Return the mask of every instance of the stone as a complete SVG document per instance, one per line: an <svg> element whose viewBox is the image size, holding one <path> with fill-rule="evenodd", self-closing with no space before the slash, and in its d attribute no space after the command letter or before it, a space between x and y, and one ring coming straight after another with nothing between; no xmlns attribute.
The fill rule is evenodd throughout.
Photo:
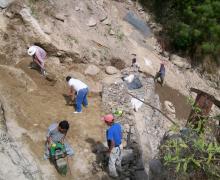
<svg viewBox="0 0 220 180"><path fill-rule="evenodd" d="M10 4L11 3L15 0L0 0L0 8L4 8L3 9L8 7Z"/></svg>
<svg viewBox="0 0 220 180"><path fill-rule="evenodd" d="M51 27L50 29L49 25L45 25L43 26L43 30L46 34L50 35L52 32Z"/></svg>
<svg viewBox="0 0 220 180"><path fill-rule="evenodd" d="M123 127L124 132L129 132L130 128L129 124L124 124Z"/></svg>
<svg viewBox="0 0 220 180"><path fill-rule="evenodd" d="M173 53L170 57L170 61L174 64L180 68L186 69L190 69L191 67L191 65L186 61L187 60L183 58L174 54Z"/></svg>
<svg viewBox="0 0 220 180"><path fill-rule="evenodd" d="M67 63L72 63L73 61L73 59L69 57L68 57L64 59L64 62Z"/></svg>
<svg viewBox="0 0 220 180"><path fill-rule="evenodd" d="M12 12L8 11L7 11L4 15L9 18L11 19L15 16L14 15Z"/></svg>
<svg viewBox="0 0 220 180"><path fill-rule="evenodd" d="M162 172L162 164L160 160L154 159L150 161L149 164L151 173L156 174L161 174Z"/></svg>
<svg viewBox="0 0 220 180"><path fill-rule="evenodd" d="M103 24L108 25L110 26L111 24L111 20L108 18L103 21L102 22Z"/></svg>
<svg viewBox="0 0 220 180"><path fill-rule="evenodd" d="M62 56L62 52L60 51L59 50L56 54L58 55L56 56L60 56L58 57Z"/></svg>
<svg viewBox="0 0 220 180"><path fill-rule="evenodd" d="M134 159L134 154L132 149L123 149L122 152L122 159L123 163L130 162L128 161L133 161Z"/></svg>
<svg viewBox="0 0 220 180"><path fill-rule="evenodd" d="M97 24L96 18L95 20L92 16L88 21L87 26L92 27L96 26Z"/></svg>
<svg viewBox="0 0 220 180"><path fill-rule="evenodd" d="M37 41L43 43L47 44L50 44L51 47L51 41L50 37L46 34L44 32L38 22L31 14L31 13L30 9L26 8L22 8L20 12L17 12L21 15L22 19L27 26L31 26L30 27L33 31L35 38L39 40Z"/></svg>
<svg viewBox="0 0 220 180"><path fill-rule="evenodd" d="M150 21L150 17L147 13L145 17L146 22L149 22Z"/></svg>
<svg viewBox="0 0 220 180"><path fill-rule="evenodd" d="M165 109L169 112L167 113L175 114L175 108L172 102L168 101L164 101Z"/></svg>
<svg viewBox="0 0 220 180"><path fill-rule="evenodd" d="M96 1L97 5L102 6L103 6L104 0L100 0Z"/></svg>
<svg viewBox="0 0 220 180"><path fill-rule="evenodd" d="M109 32L110 35L115 35L115 32L111 29Z"/></svg>
<svg viewBox="0 0 220 180"><path fill-rule="evenodd" d="M116 74L120 71L118 69L113 66L107 66L105 70L106 73L110 75Z"/></svg>
<svg viewBox="0 0 220 180"><path fill-rule="evenodd" d="M61 13L57 13L59 14L55 14L54 18L60 21L64 22L65 18L66 15Z"/></svg>
<svg viewBox="0 0 220 180"><path fill-rule="evenodd" d="M50 61L54 64L56 65L60 65L60 61L58 57L50 57Z"/></svg>
<svg viewBox="0 0 220 180"><path fill-rule="evenodd" d="M75 11L79 11L80 9L80 7L76 6L75 9Z"/></svg>
<svg viewBox="0 0 220 180"><path fill-rule="evenodd" d="M88 75L94 76L98 74L100 71L100 70L97 66L93 65L89 65L85 71L85 74Z"/></svg>
<svg viewBox="0 0 220 180"><path fill-rule="evenodd" d="M100 22L102 22L107 19L108 16L105 14L101 14L99 17Z"/></svg>
<svg viewBox="0 0 220 180"><path fill-rule="evenodd" d="M169 52L165 51L163 51L162 55L167 58L169 58L170 55Z"/></svg>

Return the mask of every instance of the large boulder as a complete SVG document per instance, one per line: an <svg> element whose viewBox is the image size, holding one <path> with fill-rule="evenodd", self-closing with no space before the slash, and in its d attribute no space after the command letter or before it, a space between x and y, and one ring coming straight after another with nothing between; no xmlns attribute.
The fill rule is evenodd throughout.
<svg viewBox="0 0 220 180"><path fill-rule="evenodd" d="M13 2L13 0L0 0L0 8L4 8L3 9L8 7L11 2Z"/></svg>
<svg viewBox="0 0 220 180"><path fill-rule="evenodd" d="M183 58L174 54L170 56L170 58L171 62L180 68L187 69L191 68L191 65L186 61L187 60Z"/></svg>
<svg viewBox="0 0 220 180"><path fill-rule="evenodd" d="M116 74L120 71L118 69L113 66L107 66L105 70L106 73L110 75L115 74Z"/></svg>
<svg viewBox="0 0 220 180"><path fill-rule="evenodd" d="M89 65L85 71L85 74L88 75L94 76L97 75L100 71L99 67L98 67L94 65Z"/></svg>

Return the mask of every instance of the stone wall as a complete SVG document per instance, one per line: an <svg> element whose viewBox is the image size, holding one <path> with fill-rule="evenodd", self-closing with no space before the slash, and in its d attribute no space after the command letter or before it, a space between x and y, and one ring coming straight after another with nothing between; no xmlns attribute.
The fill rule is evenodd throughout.
<svg viewBox="0 0 220 180"><path fill-rule="evenodd" d="M139 89L132 90L128 90L126 82L120 82L114 83L110 85L104 85L103 88L102 98L104 111L107 113L111 113L118 109L123 111L123 115L120 117L116 117L116 122L120 122L123 127L123 143L124 149L133 149L134 160L128 165L130 166L124 167L125 173L129 178L134 179L153 179L153 173L158 172L153 170L160 168L157 162L153 161L157 156L158 152L158 148L163 137L165 132L171 124L156 110L144 104L141 107L136 113L131 106L131 101L132 97L128 94L130 93L139 98L149 103L156 108L161 109L159 97L155 92L155 88L153 78L144 76L145 75L130 71L129 69L122 70L122 76L128 75L132 73L138 76L143 86Z"/></svg>

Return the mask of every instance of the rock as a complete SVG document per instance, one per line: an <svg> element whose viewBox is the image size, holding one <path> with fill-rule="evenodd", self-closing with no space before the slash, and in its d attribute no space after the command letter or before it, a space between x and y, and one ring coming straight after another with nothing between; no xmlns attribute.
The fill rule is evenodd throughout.
<svg viewBox="0 0 220 180"><path fill-rule="evenodd" d="M114 66L107 66L105 70L106 73L110 75L117 74L119 72L118 68L117 70Z"/></svg>
<svg viewBox="0 0 220 180"><path fill-rule="evenodd" d="M100 22L102 22L107 19L107 15L105 14L101 14L99 17Z"/></svg>
<svg viewBox="0 0 220 180"><path fill-rule="evenodd" d="M134 154L132 149L123 149L122 152L122 159L123 163L127 163L127 162L135 160L134 159Z"/></svg>
<svg viewBox="0 0 220 180"><path fill-rule="evenodd" d="M69 57L68 57L64 59L64 62L67 63L72 63L73 61L73 59Z"/></svg>
<svg viewBox="0 0 220 180"><path fill-rule="evenodd" d="M129 132L130 128L129 124L124 124L123 127L124 132Z"/></svg>
<svg viewBox="0 0 220 180"><path fill-rule="evenodd" d="M97 22L96 19L95 19L92 17L91 17L88 22L87 25L87 26L92 27L96 26Z"/></svg>
<svg viewBox="0 0 220 180"><path fill-rule="evenodd" d="M11 19L15 16L14 15L12 12L8 11L7 12L6 11L4 15L9 18Z"/></svg>
<svg viewBox="0 0 220 180"><path fill-rule="evenodd" d="M150 161L149 164L151 173L157 175L157 174L161 174L162 172L162 164L160 160L158 160L154 159Z"/></svg>
<svg viewBox="0 0 220 180"><path fill-rule="evenodd" d="M0 70L3 71L4 71L11 74L9 75L12 76L15 80L16 81L29 92L33 91L37 89L37 85L36 84L25 72L20 69L14 67L2 65L0 65Z"/></svg>
<svg viewBox="0 0 220 180"><path fill-rule="evenodd" d="M111 29L109 32L110 35L115 35L115 32Z"/></svg>
<svg viewBox="0 0 220 180"><path fill-rule="evenodd" d="M119 78L117 74L114 74L114 75L106 77L102 80L102 83L105 84L110 84L114 83L115 84L119 84L123 82L123 81L120 77Z"/></svg>
<svg viewBox="0 0 220 180"><path fill-rule="evenodd" d="M62 52L60 51L59 50L56 54L58 55L56 56L60 56L58 57L62 56Z"/></svg>
<svg viewBox="0 0 220 180"><path fill-rule="evenodd" d="M39 42L47 44L51 44L51 40L49 36L45 34L38 22L31 14L30 9L27 8L23 8L19 13L21 15L22 19L25 23L25 25L31 27L31 29L34 33L35 38L39 40L37 41Z"/></svg>
<svg viewBox="0 0 220 180"><path fill-rule="evenodd" d="M50 27L48 26L50 25L44 25L43 28L44 32L49 35L53 32L52 31Z"/></svg>
<svg viewBox="0 0 220 180"><path fill-rule="evenodd" d="M170 55L169 52L165 51L164 50L162 54L165 58L169 58Z"/></svg>
<svg viewBox="0 0 220 180"><path fill-rule="evenodd" d="M175 114L175 108L172 102L168 101L166 101L164 102L165 108L168 112L168 113Z"/></svg>
<svg viewBox="0 0 220 180"><path fill-rule="evenodd" d="M146 180L146 177L148 177L148 176L144 170L143 168L143 170L139 170L134 172L134 179L139 180ZM147 179L148 179L149 178L147 178ZM153 179L152 178L152 180L153 180Z"/></svg>
<svg viewBox="0 0 220 180"><path fill-rule="evenodd" d="M54 18L60 21L64 22L65 18L66 15L67 17L67 15L60 13L56 14L55 14Z"/></svg>
<svg viewBox="0 0 220 180"><path fill-rule="evenodd" d="M187 60L183 58L174 54L173 53L170 57L170 61L177 66L184 69L190 69L191 67L191 65L186 61Z"/></svg>
<svg viewBox="0 0 220 180"><path fill-rule="evenodd" d="M103 21L102 22L103 24L108 25L110 26L111 24L111 20L108 18Z"/></svg>
<svg viewBox="0 0 220 180"><path fill-rule="evenodd" d="M58 57L50 57L50 61L54 64L56 65L60 65L60 61Z"/></svg>
<svg viewBox="0 0 220 180"><path fill-rule="evenodd" d="M98 74L100 71L100 70L97 66L93 65L89 65L85 71L85 74L88 75L94 76Z"/></svg>
<svg viewBox="0 0 220 180"><path fill-rule="evenodd" d="M3 9L8 7L10 4L11 3L15 0L0 0L0 8L4 8Z"/></svg>
<svg viewBox="0 0 220 180"><path fill-rule="evenodd" d="M76 6L75 9L75 11L79 11L80 9L80 7Z"/></svg>
<svg viewBox="0 0 220 180"><path fill-rule="evenodd" d="M145 19L147 23L150 21L150 16L147 14L146 13Z"/></svg>
<svg viewBox="0 0 220 180"><path fill-rule="evenodd" d="M99 0L95 2L98 4L96 5L103 6L103 4L104 0Z"/></svg>

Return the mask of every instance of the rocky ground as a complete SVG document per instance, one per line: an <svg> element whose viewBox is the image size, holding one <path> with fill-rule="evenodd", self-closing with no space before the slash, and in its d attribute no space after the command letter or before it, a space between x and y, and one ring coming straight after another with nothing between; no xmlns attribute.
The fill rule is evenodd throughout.
<svg viewBox="0 0 220 180"><path fill-rule="evenodd" d="M1 156L4 162L0 167L1 179L12 179L16 177L22 179L108 179L106 171L99 159L100 155L94 148L105 140L105 126L99 119L105 113L114 111L116 108L123 109L124 114L116 120L124 126L124 141L125 155L123 179L142 179L151 173L157 172L150 163L157 153L157 147L164 133L172 124L161 114L148 106L143 105L138 112L134 112L130 104L131 96L127 93L131 93L163 111L178 124L184 124L190 110L184 97L189 95L189 87L195 87L209 92L219 98L219 77L206 81L181 57L166 52L161 55L162 50L153 34L160 30L160 26L153 22L151 16L143 11L140 5L132 1L81 0L65 0L65 2L57 0L23 0L13 1L0 0L0 101L2 112L0 117L1 127ZM75 155L71 162L72 175L61 177L57 174L53 166L43 159L43 147L46 129L51 122L67 119L71 125L68 140L75 150ZM64 81L65 75L72 75L87 83L90 87L89 108L83 110L82 114L72 115L73 107L67 106L64 96L67 89ZM40 45L47 51L48 55L46 65L50 78L45 79L35 70L27 68L31 60L26 53L27 47L34 43ZM135 72L140 77L143 87L138 90L130 91L121 79L125 74L134 73L127 68L130 64L135 53L137 60L141 67L139 73ZM167 61L166 86L162 87L154 83L152 78L158 70L162 58ZM129 23L125 17L132 12L141 20L148 23L150 31L143 34L142 27ZM166 109L166 101L172 102L175 110L175 114ZM212 108L214 112L218 112L216 108Z"/></svg>

